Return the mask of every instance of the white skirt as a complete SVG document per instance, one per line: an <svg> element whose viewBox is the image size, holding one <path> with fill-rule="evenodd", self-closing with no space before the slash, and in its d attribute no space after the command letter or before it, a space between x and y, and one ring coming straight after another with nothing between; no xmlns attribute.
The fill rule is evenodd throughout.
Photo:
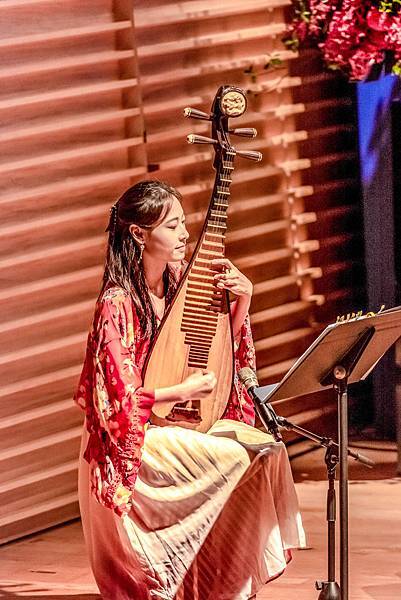
<svg viewBox="0 0 401 600"><path fill-rule="evenodd" d="M305 540L297 499L285 446L272 440L271 436L245 424L229 420L220 420L205 434L177 427L150 427L146 433L141 466L135 486L133 509L121 519L111 510L100 505L90 492L89 466L82 457L89 436L84 428L80 459L79 498L84 534L93 572L104 600L246 600L267 582L282 573L290 557L290 548L305 546Z"/></svg>

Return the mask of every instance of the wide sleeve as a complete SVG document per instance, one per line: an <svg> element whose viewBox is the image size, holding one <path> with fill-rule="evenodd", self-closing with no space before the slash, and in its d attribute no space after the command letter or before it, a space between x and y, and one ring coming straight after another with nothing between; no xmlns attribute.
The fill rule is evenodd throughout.
<svg viewBox="0 0 401 600"><path fill-rule="evenodd" d="M255 371L256 371L256 356L251 327L249 313L245 319L240 332L235 341L234 346L236 363L238 364L238 370L244 367L249 367Z"/></svg>
<svg viewBox="0 0 401 600"><path fill-rule="evenodd" d="M119 514L126 512L130 509L135 482L141 461L141 454L144 441L146 423L149 419L155 398L153 390L146 390L142 388L141 373L138 362L142 361L142 356L138 354L140 331L131 299L121 291L110 291L98 303L93 329L92 338L93 349L92 394L93 401L89 411L90 438L85 457L92 467L92 489L99 501Z"/></svg>
<svg viewBox="0 0 401 600"><path fill-rule="evenodd" d="M256 357L251 328L249 315L247 315L239 333L234 340L234 363L235 367L234 371L233 390L223 417L244 422L250 425L254 425L255 421L255 412L253 402L246 390L244 386L239 379L238 374L239 370L245 367L249 367L256 371Z"/></svg>

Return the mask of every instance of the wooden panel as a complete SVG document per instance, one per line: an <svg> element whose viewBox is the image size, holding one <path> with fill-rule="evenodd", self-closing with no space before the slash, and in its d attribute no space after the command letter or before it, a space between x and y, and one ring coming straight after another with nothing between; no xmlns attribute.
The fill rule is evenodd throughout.
<svg viewBox="0 0 401 600"><path fill-rule="evenodd" d="M240 124L257 128L260 136L254 141L235 139L236 147L258 149L264 153L263 163L255 165L237 158L232 185L227 238L227 254L255 283L251 315L256 343L260 384L278 381L328 321L357 301L361 269L358 230L358 198L353 104L348 87L336 75L323 72L317 52L307 51L300 56L285 51L280 39L284 26L284 9L287 2L220 2L218 7L201 1L176 3L153 0L137 2L134 9L149 164L153 175L179 186L183 194L192 240L196 239L207 208L213 175L210 163L211 153L206 146L188 147L184 139L189 132L207 134L208 126L201 122L185 122L180 115L184 107L189 105L207 111L218 84L231 83L249 90L249 107ZM285 411L304 423L315 422L319 415L333 412L335 407L327 395L285 402ZM263 67L272 55L283 60L280 70L265 71ZM244 72L251 66L259 73L255 82Z"/></svg>
<svg viewBox="0 0 401 600"><path fill-rule="evenodd" d="M72 395L82 363L86 338L96 296L100 286L109 207L123 189L135 178L146 172L146 154L143 136L142 105L138 77L131 11L121 5L114 13L112 0L67 0L63 2L16 0L0 3L2 29L0 71L1 87L0 176L2 219L0 230L0 368L1 372L0 447L0 539L5 541L77 516L76 472L82 414L72 403Z"/></svg>
<svg viewBox="0 0 401 600"><path fill-rule="evenodd" d="M240 125L258 128L257 140L235 139L236 148L261 150L265 156L259 165L237 158L231 190L226 254L254 281L254 296L251 308L260 384L278 381L336 312L346 312L361 295L361 240L358 234L358 192L352 104L347 86L333 74L323 73L317 52L307 51L300 56L286 50L281 42L288 0L222 0L217 4L202 0L136 0L98 0L57 2L57 11L50 0L2 0L0 10L5 25L1 41L0 77L1 81L0 177L2 218L0 230L0 364L2 369L0 419L1 500L0 539L8 540L76 515L76 461L82 415L69 404L82 362L87 331L101 279L109 206L125 187L145 177L164 179L182 191L191 237L188 251L192 251L204 220L214 178L209 147L186 145L187 133L208 134L207 125L183 119L183 109L189 105L207 111L218 86L231 83L248 90L248 109ZM285 401L276 406L283 414L307 425L331 416L336 408L329 397L323 395ZM272 56L282 58L280 69L263 69ZM252 65L256 81L247 72Z"/></svg>
<svg viewBox="0 0 401 600"><path fill-rule="evenodd" d="M263 163L256 165L237 158L231 189L232 202L229 211L229 232L227 236L227 254L255 282L255 296L252 307L254 331L257 342L261 383L266 383L265 370L272 363L289 365L306 346L315 329L313 323L313 299L311 279L322 275L319 269L309 270L309 254L320 245L308 235L308 224L316 219L315 212L304 210L304 198L313 192L311 185L301 185L301 172L310 168L310 160L299 156L298 144L309 137L305 128L297 128L293 115L306 110L304 103L294 103L291 89L302 84L300 77L289 78L288 64L297 60L297 55L285 50L280 40L285 27L284 8L289 2L221 2L214 9L208 2L137 2L134 11L139 64L147 139L147 154L153 175L177 185L183 193L192 241L188 250L193 248L204 217L213 181L212 154L206 146L187 146L186 135L190 132L207 135L208 129L204 123L184 120L181 116L183 108L188 105L207 111L218 85L229 83L248 89L252 82L244 71L252 64L263 69L268 52L280 56L284 62L282 72L269 75L271 91L265 81L258 81L258 93L250 93L248 111L241 119L241 126L256 127L260 133L256 140L234 139L236 147L261 150L264 154Z"/></svg>

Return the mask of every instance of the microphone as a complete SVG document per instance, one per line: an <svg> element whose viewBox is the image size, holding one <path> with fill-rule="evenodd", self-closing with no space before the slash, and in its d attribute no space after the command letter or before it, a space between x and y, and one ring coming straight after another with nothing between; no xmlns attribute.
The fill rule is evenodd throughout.
<svg viewBox="0 0 401 600"><path fill-rule="evenodd" d="M280 433L276 413L270 404L261 401L256 392L259 385L256 374L250 367L243 367L238 373L239 380L241 381L252 398L257 413L265 428L269 431L276 441L282 441L282 437Z"/></svg>

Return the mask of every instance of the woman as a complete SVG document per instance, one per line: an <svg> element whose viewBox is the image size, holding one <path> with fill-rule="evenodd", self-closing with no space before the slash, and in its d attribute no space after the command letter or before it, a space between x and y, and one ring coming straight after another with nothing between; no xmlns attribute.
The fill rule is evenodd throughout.
<svg viewBox="0 0 401 600"><path fill-rule="evenodd" d="M109 226L109 240L103 286L97 302L83 369L75 399L86 413L80 460L79 497L84 533L93 571L103 598L108 600L151 599L246 600L266 582L282 572L290 557L289 548L303 544L303 534L294 487L284 446L253 427L254 415L252 403L236 374L232 393L223 418L206 434L175 426L157 427L149 425L153 403L161 401L181 402L206 397L217 383L212 372L198 372L173 387L148 390L142 388L141 373L150 344L181 276L188 234L178 192L163 182L146 181L129 188L112 208ZM248 313L252 290L251 282L226 259L214 261L217 287L231 291L237 297L232 307L236 371L243 366L254 366L254 350L250 331Z"/></svg>

